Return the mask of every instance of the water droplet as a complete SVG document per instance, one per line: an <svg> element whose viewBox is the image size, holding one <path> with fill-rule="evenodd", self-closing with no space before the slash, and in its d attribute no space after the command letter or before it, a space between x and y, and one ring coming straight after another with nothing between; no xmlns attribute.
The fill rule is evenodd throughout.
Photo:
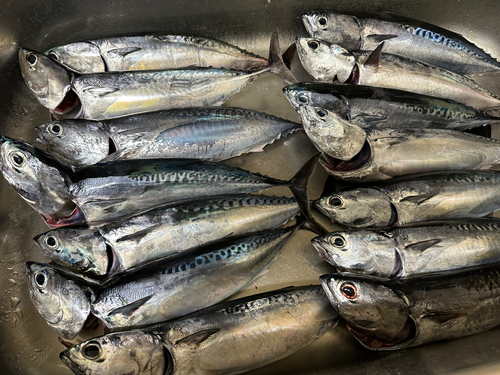
<svg viewBox="0 0 500 375"><path fill-rule="evenodd" d="M17 282L13 279L8 279L8 280L12 285L13 286L17 285Z"/></svg>
<svg viewBox="0 0 500 375"><path fill-rule="evenodd" d="M14 309L15 309L20 302L20 299L17 297L11 297L10 300L11 304L11 308Z"/></svg>
<svg viewBox="0 0 500 375"><path fill-rule="evenodd" d="M20 309L19 307L15 309L15 312L17 316L18 316L20 320L23 320L23 313L21 309L21 307Z"/></svg>

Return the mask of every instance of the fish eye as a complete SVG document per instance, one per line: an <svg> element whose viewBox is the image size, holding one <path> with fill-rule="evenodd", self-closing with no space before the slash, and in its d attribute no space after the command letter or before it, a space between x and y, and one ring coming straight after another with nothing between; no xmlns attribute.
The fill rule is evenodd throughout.
<svg viewBox="0 0 500 375"><path fill-rule="evenodd" d="M309 99L306 94L300 93L302 94L298 94L296 98L298 102L302 103L303 104L307 104L309 103Z"/></svg>
<svg viewBox="0 0 500 375"><path fill-rule="evenodd" d="M26 160L26 159L25 155L21 152L19 151L15 151L10 154L10 156L11 160L16 167L21 167L25 164Z"/></svg>
<svg viewBox="0 0 500 375"><path fill-rule="evenodd" d="M318 16L317 22L318 26L323 29L325 29L327 24L327 18L323 16L319 17Z"/></svg>
<svg viewBox="0 0 500 375"><path fill-rule="evenodd" d="M92 360L95 360L100 357L101 353L101 348L98 342L90 342L82 348L82 352L85 358Z"/></svg>
<svg viewBox="0 0 500 375"><path fill-rule="evenodd" d="M46 55L50 58L56 61L59 61L59 56L54 52L50 52Z"/></svg>
<svg viewBox="0 0 500 375"><path fill-rule="evenodd" d="M352 284L350 283L343 283L340 288L340 290L343 296L350 300L353 300L358 298L357 288Z"/></svg>
<svg viewBox="0 0 500 375"><path fill-rule="evenodd" d="M42 271L41 271L37 273L36 273L34 278L36 283L39 286L37 287L44 288L47 284L48 278L46 274Z"/></svg>
<svg viewBox="0 0 500 375"><path fill-rule="evenodd" d="M48 247L49 246L51 248L56 248L58 246L58 242L56 238L57 237L52 236L48 236L45 241Z"/></svg>
<svg viewBox="0 0 500 375"><path fill-rule="evenodd" d="M315 49L319 48L319 43L316 41L312 40L307 42L308 46L313 50L317 50Z"/></svg>
<svg viewBox="0 0 500 375"><path fill-rule="evenodd" d="M51 124L48 128L49 133L53 134L57 136L60 136L62 133L63 128L62 127L59 123L54 123L56 124Z"/></svg>
<svg viewBox="0 0 500 375"><path fill-rule="evenodd" d="M335 236L329 241L335 246L341 248L341 250L345 251L347 250L346 246L347 244L345 240L342 236Z"/></svg>
<svg viewBox="0 0 500 375"><path fill-rule="evenodd" d="M323 119L328 117L328 113L324 110L322 109L320 109L316 111L317 115L321 118Z"/></svg>
<svg viewBox="0 0 500 375"><path fill-rule="evenodd" d="M37 60L37 56L35 54L31 54L31 53L27 55L26 54L26 59L28 63L28 64L32 66L36 64Z"/></svg>
<svg viewBox="0 0 500 375"><path fill-rule="evenodd" d="M342 207L343 206L343 202L341 198L337 196L335 196L330 198L328 203L329 203L330 206L338 207Z"/></svg>

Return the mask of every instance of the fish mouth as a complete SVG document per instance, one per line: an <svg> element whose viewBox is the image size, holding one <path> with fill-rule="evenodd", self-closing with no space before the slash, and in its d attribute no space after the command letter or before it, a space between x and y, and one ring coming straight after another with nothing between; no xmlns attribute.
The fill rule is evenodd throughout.
<svg viewBox="0 0 500 375"><path fill-rule="evenodd" d="M347 328L353 335L365 348L376 351L393 350L399 349L404 347L408 347L411 342L416 339L416 331L417 331L415 322L409 317L405 326L402 331L393 338L394 339L388 340L382 339L364 332L365 331L350 323L345 324Z"/></svg>
<svg viewBox="0 0 500 375"><path fill-rule="evenodd" d="M341 160L333 157L324 153L323 152L322 156L319 161L329 174L339 174L344 173L351 172L355 171L364 167L371 161L372 151L370 144L367 139L359 152L352 158L348 160Z"/></svg>
<svg viewBox="0 0 500 375"><path fill-rule="evenodd" d="M66 353L69 350L71 350L71 348L69 349L64 351L60 353L59 357L60 359L73 373L78 374L83 374L85 373L76 363L72 361Z"/></svg>
<svg viewBox="0 0 500 375"><path fill-rule="evenodd" d="M328 258L326 254L328 253L326 247L324 246L323 245L320 240L319 237L316 237L312 239L311 238L311 242L315 248L317 250L320 257L329 263L332 264L331 260Z"/></svg>

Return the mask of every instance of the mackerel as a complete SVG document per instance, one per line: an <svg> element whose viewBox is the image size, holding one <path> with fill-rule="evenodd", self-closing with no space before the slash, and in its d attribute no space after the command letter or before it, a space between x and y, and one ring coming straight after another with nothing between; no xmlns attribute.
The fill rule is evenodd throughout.
<svg viewBox="0 0 500 375"><path fill-rule="evenodd" d="M136 375L156 374L187 375L202 373L219 374L238 374L267 365L290 355L323 335L337 324L338 315L329 304L328 300L319 286L307 286L284 289L255 295L223 303L179 319L143 329L109 334L86 341L64 351L59 358L77 375L103 374L114 375L122 374L134 367Z"/></svg>
<svg viewBox="0 0 500 375"><path fill-rule="evenodd" d="M34 238L39 247L43 249L48 256L60 264L77 272L83 272L89 275L104 276L108 277L153 259L170 257L231 236L238 236L279 227L295 217L300 210L294 198L248 195L235 195L194 200L181 204L156 208L129 219L115 222L93 229L68 227L55 229L39 235Z"/></svg>
<svg viewBox="0 0 500 375"><path fill-rule="evenodd" d="M352 53L341 47L319 39L301 38L296 41L299 57L304 67L315 80L327 82L338 81L346 84L371 86L395 89L443 98L452 100L480 110L487 110L492 112L500 107L500 98L479 85L476 81L448 70L392 54L382 53L384 42L372 52L364 52Z"/></svg>
<svg viewBox="0 0 500 375"><path fill-rule="evenodd" d="M237 108L211 107L193 107L156 112L101 121L79 120L60 120L37 126L39 141L44 144L46 150L63 164L74 169L94 164L103 160L130 159L185 158L202 159L218 161L248 153L262 151L265 146L284 136L302 129L302 125L260 112Z"/></svg>
<svg viewBox="0 0 500 375"><path fill-rule="evenodd" d="M320 237L313 238L312 243L323 258L336 267L338 271L362 274L389 279L395 279L415 277L453 270L487 265L500 262L500 220L477 220L477 219L455 224L444 224L402 228L396 228L379 231L372 230L336 231Z"/></svg>
<svg viewBox="0 0 500 375"><path fill-rule="evenodd" d="M87 306L84 301L89 300L91 313L99 318L112 331L136 328L175 318L204 308L219 302L235 293L257 277L278 255L285 244L298 227L287 228L264 232L201 248L196 253L172 260L159 260L109 279L103 284L90 284L79 276L59 267L32 262L27 262L27 271L29 279L30 296L41 315L45 317L52 316L52 310L71 310L72 314L61 315L57 322L48 320L48 324L60 334L67 338L72 338L79 332L77 327L84 327L85 313L78 313L82 305ZM65 285L74 285L72 293L80 302L73 305L66 305L68 298ZM52 272L57 274L64 280L56 284L50 281ZM63 321L64 316L71 316L71 320ZM80 322L73 318L80 315Z"/></svg>
<svg viewBox="0 0 500 375"><path fill-rule="evenodd" d="M347 327L358 341L367 349L384 351L404 349L432 342L457 338L486 331L500 324L500 318L498 311L500 304L500 271L497 266L483 269L396 281L382 281L374 278L350 276L340 274L324 275L320 279L324 289L333 306L347 322Z"/></svg>
<svg viewBox="0 0 500 375"><path fill-rule="evenodd" d="M434 173L401 178L375 185L355 188L350 188L327 195L315 201L315 206L324 214L334 221L352 228L381 228L393 226L400 226L412 223L460 218L477 218L485 216L500 208L500 192L498 188L500 181L500 172L494 171L459 171L461 172Z"/></svg>
<svg viewBox="0 0 500 375"><path fill-rule="evenodd" d="M327 11L318 11L305 14L302 19L306 29L312 37L340 45L349 50L374 51L381 42L385 43L387 53L398 55L411 59L424 62L465 75L500 71L500 63L482 49L459 34L425 22L392 14L388 12L371 14L367 13L353 14L343 14Z"/></svg>
<svg viewBox="0 0 500 375"><path fill-rule="evenodd" d="M51 48L45 54L71 71L82 74L117 71L140 70L163 70L194 66L222 68L240 70L253 70L263 68L268 64L267 59L258 56L237 47L221 41L213 39L187 35L146 35L142 36L123 36L76 42Z"/></svg>

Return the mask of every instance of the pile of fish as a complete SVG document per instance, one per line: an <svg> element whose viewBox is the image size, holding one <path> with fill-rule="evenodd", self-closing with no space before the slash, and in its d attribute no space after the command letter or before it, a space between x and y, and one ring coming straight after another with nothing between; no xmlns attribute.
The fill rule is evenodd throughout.
<svg viewBox="0 0 500 375"><path fill-rule="evenodd" d="M99 319L110 333L70 346L60 358L76 374L125 374L133 366L138 374L235 374L261 367L295 353L334 327L341 316L356 339L369 350L394 350L481 332L500 323L500 236L500 221L483 218L500 208L500 172L486 170L500 162L500 141L464 132L499 122L500 99L466 75L500 70L500 63L458 34L424 23L387 14L358 16L314 11L302 17L310 38L298 38L295 45L303 67L317 82L297 83L280 51L277 32L271 36L269 60L217 40L181 35L151 35L82 41L52 48L45 53L20 48L19 61L22 75L31 92L50 112L54 121L35 127L45 151L23 141L0 135L0 167L5 178L51 228L35 237L35 242L56 264L26 263L30 296L37 310L64 341L77 338L94 319ZM317 233L310 245L338 271L320 278L321 285L292 287L223 303L261 274L300 228ZM287 181L236 168L221 161L258 151L278 139L302 129L321 154L314 155ZM247 109L219 106L259 75L270 70L285 81L284 95L301 117L302 124ZM351 185L337 192L328 178L323 196L311 203L320 213L312 212L306 186L318 162L336 179L369 185ZM261 195L256 192L276 186L288 186L294 198ZM315 221L320 214L349 229L330 233Z"/></svg>

